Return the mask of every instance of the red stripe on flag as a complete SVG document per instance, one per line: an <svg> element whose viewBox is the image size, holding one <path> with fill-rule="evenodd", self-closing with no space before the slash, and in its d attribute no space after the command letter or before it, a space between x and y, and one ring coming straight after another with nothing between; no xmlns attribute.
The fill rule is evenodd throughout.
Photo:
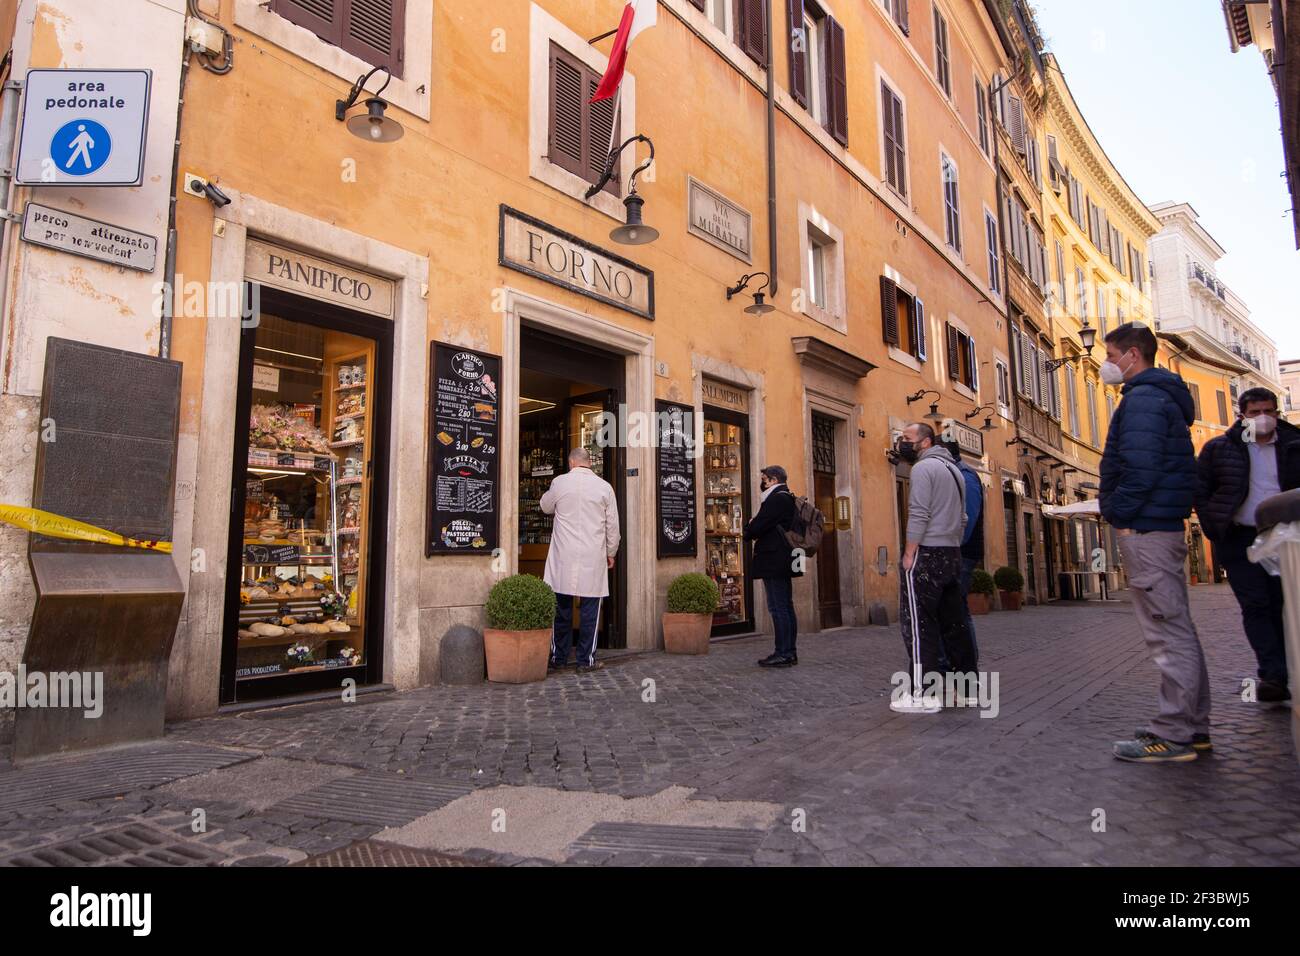
<svg viewBox="0 0 1300 956"><path fill-rule="evenodd" d="M592 103L612 97L620 85L624 72L630 33L635 13L634 4L628 3L624 9L606 70L596 91L591 98Z"/></svg>

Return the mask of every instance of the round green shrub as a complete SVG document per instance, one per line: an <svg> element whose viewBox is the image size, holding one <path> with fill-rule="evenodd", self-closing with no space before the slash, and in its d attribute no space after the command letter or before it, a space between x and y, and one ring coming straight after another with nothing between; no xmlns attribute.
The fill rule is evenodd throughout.
<svg viewBox="0 0 1300 956"><path fill-rule="evenodd" d="M1019 569L1011 566L1004 566L997 569L994 575L994 580L998 589L1008 592L1022 592L1024 585L1024 578Z"/></svg>
<svg viewBox="0 0 1300 956"><path fill-rule="evenodd" d="M976 569L972 572L971 585L971 593L981 594L991 596L995 593L995 582L993 576L983 569Z"/></svg>
<svg viewBox="0 0 1300 956"><path fill-rule="evenodd" d="M717 608L721 598L717 584L705 574L694 572L681 575L672 582L667 593L667 609L669 613L681 613L712 614Z"/></svg>
<svg viewBox="0 0 1300 956"><path fill-rule="evenodd" d="M534 630L553 627L556 614L556 596L551 587L535 575L519 574L500 580L491 590L485 606L489 626L496 629L515 631Z"/></svg>

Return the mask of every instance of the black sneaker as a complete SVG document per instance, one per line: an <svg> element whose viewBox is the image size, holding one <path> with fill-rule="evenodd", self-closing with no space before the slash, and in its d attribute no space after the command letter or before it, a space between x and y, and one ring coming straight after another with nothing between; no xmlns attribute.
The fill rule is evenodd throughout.
<svg viewBox="0 0 1300 956"><path fill-rule="evenodd" d="M782 656L772 652L768 657L761 659L757 662L759 666L769 667L774 666L781 661L785 659Z"/></svg>
<svg viewBox="0 0 1300 956"><path fill-rule="evenodd" d="M760 662L761 666L776 668L783 668L797 665L797 656L779 656L774 654L772 657L764 661Z"/></svg>
<svg viewBox="0 0 1300 956"><path fill-rule="evenodd" d="M1291 693L1285 684L1269 680L1262 680L1259 684L1257 690L1257 701L1264 703L1278 703L1287 701L1291 699Z"/></svg>
<svg viewBox="0 0 1300 956"><path fill-rule="evenodd" d="M1133 740L1116 742L1113 746L1113 753L1116 758L1132 762L1185 762L1197 759L1198 755L1190 744L1182 744L1167 740L1148 732L1141 733Z"/></svg>
<svg viewBox="0 0 1300 956"><path fill-rule="evenodd" d="M552 672L566 669L570 664L557 662L553 660L548 660L548 672Z"/></svg>
<svg viewBox="0 0 1300 956"><path fill-rule="evenodd" d="M1210 735L1207 733L1202 734L1194 734L1192 741L1192 749L1198 752L1209 752L1213 750L1213 746Z"/></svg>

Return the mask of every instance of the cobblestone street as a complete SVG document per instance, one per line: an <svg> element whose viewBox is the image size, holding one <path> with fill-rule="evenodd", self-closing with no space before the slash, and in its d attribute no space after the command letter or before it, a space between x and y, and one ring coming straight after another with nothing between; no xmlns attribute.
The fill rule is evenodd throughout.
<svg viewBox="0 0 1300 956"><path fill-rule="evenodd" d="M974 708L910 717L889 711L890 677L906 660L896 628L845 629L801 638L799 667L768 672L753 665L769 648L764 638L716 644L706 658L633 655L593 674L553 676L540 685L424 689L362 696L356 704L317 704L236 714L172 725L161 744L0 771L0 866L73 863L342 865L381 854L411 862L557 863L630 865L676 863L840 864L1300 865L1300 782L1286 709L1242 702L1240 685L1255 669L1227 587L1194 589L1194 614L1207 650L1214 697L1214 752L1192 763L1160 767L1120 764L1109 747L1144 722L1155 705L1155 678L1127 603L1050 606L977 618L983 668L999 675L999 713L986 720Z"/></svg>

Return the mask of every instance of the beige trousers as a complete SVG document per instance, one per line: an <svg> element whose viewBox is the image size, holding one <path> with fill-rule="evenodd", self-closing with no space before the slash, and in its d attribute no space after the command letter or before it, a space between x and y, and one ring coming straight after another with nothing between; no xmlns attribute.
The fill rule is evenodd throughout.
<svg viewBox="0 0 1300 956"><path fill-rule="evenodd" d="M1158 716L1149 723L1149 730L1165 739L1180 743L1190 743L1194 734L1209 733L1210 695L1204 653L1190 613L1185 567L1188 551L1182 532L1120 533L1117 538L1132 591L1134 607L1143 636L1161 675Z"/></svg>

